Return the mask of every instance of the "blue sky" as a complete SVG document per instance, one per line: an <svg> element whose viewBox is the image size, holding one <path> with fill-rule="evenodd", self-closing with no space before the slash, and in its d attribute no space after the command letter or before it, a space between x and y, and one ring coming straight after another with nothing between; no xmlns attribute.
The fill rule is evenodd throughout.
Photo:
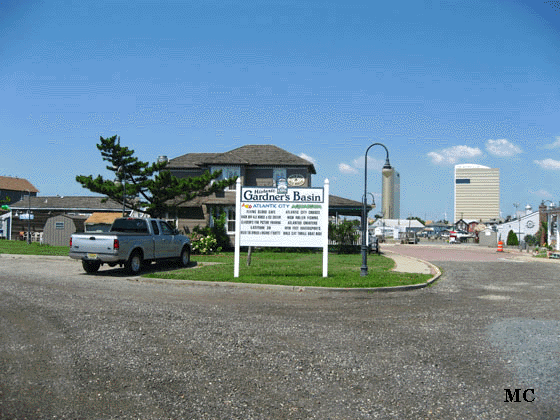
<svg viewBox="0 0 560 420"><path fill-rule="evenodd" d="M158 154L173 158L189 152L223 152L247 144L274 144L314 162L317 172L312 182L318 187L328 177L333 194L360 201L363 191L364 152L371 143L382 142L389 150L391 163L401 174L401 217L414 216L430 219L453 218L453 164L474 163L501 169L501 207L503 215L514 213L513 202L536 206L543 200L560 200L560 10L554 1L505 1L425 0L393 2L349 1L182 1L110 1L96 0L35 1L3 0L0 6L0 175L27 178L40 190L40 195L88 195L74 180L76 175L107 174L96 146L100 136L120 135L122 143L134 149L142 160L156 161ZM380 203L383 148L375 147L369 151L368 188Z"/></svg>

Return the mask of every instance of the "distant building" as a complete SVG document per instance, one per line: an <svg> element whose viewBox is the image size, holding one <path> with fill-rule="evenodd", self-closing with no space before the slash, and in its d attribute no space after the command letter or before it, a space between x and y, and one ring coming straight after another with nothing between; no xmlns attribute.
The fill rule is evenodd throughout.
<svg viewBox="0 0 560 420"><path fill-rule="evenodd" d="M383 169L382 174L383 178L382 183L382 213L384 219L400 219L400 174L393 168L390 169Z"/></svg>
<svg viewBox="0 0 560 420"><path fill-rule="evenodd" d="M499 169L475 164L462 164L455 166L455 181L454 204L455 208L454 217L454 223L462 219L467 219L481 221L486 221L499 218L500 208L500 178Z"/></svg>
<svg viewBox="0 0 560 420"><path fill-rule="evenodd" d="M12 177L0 176L0 201L6 204L10 205L21 200L27 196L35 197L39 191L38 189L33 186L30 182L25 179Z"/></svg>
<svg viewBox="0 0 560 420"><path fill-rule="evenodd" d="M524 213L518 211L517 218L508 222L496 225L497 239L505 242L507 239L509 231L512 230L517 236L519 241L524 241L526 235L535 235L539 229L540 225L539 220L539 211L533 211L531 205L526 205Z"/></svg>

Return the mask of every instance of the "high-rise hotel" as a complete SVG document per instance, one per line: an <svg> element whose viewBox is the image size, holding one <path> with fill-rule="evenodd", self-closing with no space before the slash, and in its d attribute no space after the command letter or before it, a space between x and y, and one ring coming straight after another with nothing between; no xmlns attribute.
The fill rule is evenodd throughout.
<svg viewBox="0 0 560 420"><path fill-rule="evenodd" d="M475 164L461 164L455 166L454 223L461 219L467 220L488 221L492 219L498 219L500 215L500 178L499 169Z"/></svg>

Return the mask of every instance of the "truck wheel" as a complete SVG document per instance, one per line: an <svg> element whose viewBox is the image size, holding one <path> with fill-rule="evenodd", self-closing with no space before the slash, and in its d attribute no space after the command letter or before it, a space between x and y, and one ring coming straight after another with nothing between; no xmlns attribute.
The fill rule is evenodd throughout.
<svg viewBox="0 0 560 420"><path fill-rule="evenodd" d="M190 263L190 248L189 246L185 246L182 250L180 256L179 262L182 267L188 267Z"/></svg>
<svg viewBox="0 0 560 420"><path fill-rule="evenodd" d="M138 251L134 251L128 260L125 265L125 268L128 273L136 275L137 274L141 271L143 263L143 259L141 253Z"/></svg>
<svg viewBox="0 0 560 420"><path fill-rule="evenodd" d="M82 265L84 270L88 273L96 273L99 269L101 265L102 264L98 261L92 261L82 260Z"/></svg>

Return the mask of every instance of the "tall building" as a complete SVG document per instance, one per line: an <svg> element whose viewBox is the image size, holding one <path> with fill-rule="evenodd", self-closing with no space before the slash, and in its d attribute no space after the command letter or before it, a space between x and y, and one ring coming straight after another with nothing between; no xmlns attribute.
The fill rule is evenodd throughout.
<svg viewBox="0 0 560 420"><path fill-rule="evenodd" d="M499 218L500 212L500 180L499 169L475 164L461 164L455 166L454 223L461 219L469 220L486 221Z"/></svg>
<svg viewBox="0 0 560 420"><path fill-rule="evenodd" d="M400 219L400 175L394 168L382 170L382 210L383 218L388 219Z"/></svg>

